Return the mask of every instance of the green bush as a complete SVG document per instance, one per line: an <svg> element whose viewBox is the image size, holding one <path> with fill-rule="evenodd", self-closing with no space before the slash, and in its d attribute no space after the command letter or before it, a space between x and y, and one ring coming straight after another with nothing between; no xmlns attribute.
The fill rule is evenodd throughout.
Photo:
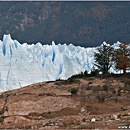
<svg viewBox="0 0 130 130"><path fill-rule="evenodd" d="M4 108L2 108L1 112L0 110L0 115L4 114Z"/></svg>
<svg viewBox="0 0 130 130"><path fill-rule="evenodd" d="M113 94L117 93L116 92L116 90L113 90Z"/></svg>
<svg viewBox="0 0 130 130"><path fill-rule="evenodd" d="M118 96L121 96L121 90L119 88L118 92Z"/></svg>
<svg viewBox="0 0 130 130"><path fill-rule="evenodd" d="M91 73L91 76L98 76L99 74L99 70L95 69L97 70L93 70Z"/></svg>
<svg viewBox="0 0 130 130"><path fill-rule="evenodd" d="M105 100L105 96L102 96L101 99L102 104Z"/></svg>
<svg viewBox="0 0 130 130"><path fill-rule="evenodd" d="M126 109L122 107L121 108L124 112Z"/></svg>
<svg viewBox="0 0 130 130"><path fill-rule="evenodd" d="M4 121L4 119L0 117L0 123Z"/></svg>
<svg viewBox="0 0 130 130"><path fill-rule="evenodd" d="M88 74L88 72L86 70L84 73L84 76L87 76Z"/></svg>
<svg viewBox="0 0 130 130"><path fill-rule="evenodd" d="M116 96L115 101L116 104L118 100Z"/></svg>
<svg viewBox="0 0 130 130"><path fill-rule="evenodd" d="M103 103L105 100L105 96L97 96L97 97L100 103L101 101Z"/></svg>
<svg viewBox="0 0 130 130"><path fill-rule="evenodd" d="M127 81L125 85L130 87L130 81Z"/></svg>
<svg viewBox="0 0 130 130"><path fill-rule="evenodd" d="M90 86L89 86L85 88L87 89L85 90L90 90Z"/></svg>
<svg viewBox="0 0 130 130"><path fill-rule="evenodd" d="M104 85L103 88L104 91L108 91L108 86L106 85Z"/></svg>
<svg viewBox="0 0 130 130"><path fill-rule="evenodd" d="M71 91L72 96L73 95L77 94L78 90L77 88L72 88Z"/></svg>
<svg viewBox="0 0 130 130"><path fill-rule="evenodd" d="M27 115L29 116L40 116L40 114L36 112L32 112Z"/></svg>
<svg viewBox="0 0 130 130"><path fill-rule="evenodd" d="M69 81L70 83L74 83L76 81L74 79L70 78Z"/></svg>
<svg viewBox="0 0 130 130"><path fill-rule="evenodd" d="M89 82L88 85L92 84L92 82Z"/></svg>

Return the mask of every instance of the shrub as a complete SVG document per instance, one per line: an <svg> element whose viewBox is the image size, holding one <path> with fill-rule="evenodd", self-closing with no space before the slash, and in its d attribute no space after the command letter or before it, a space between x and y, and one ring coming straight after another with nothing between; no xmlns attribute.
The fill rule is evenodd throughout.
<svg viewBox="0 0 130 130"><path fill-rule="evenodd" d="M97 97L100 103L101 101L103 103L105 100L105 96L97 96Z"/></svg>
<svg viewBox="0 0 130 130"><path fill-rule="evenodd" d="M25 129L31 129L31 126L26 126Z"/></svg>
<svg viewBox="0 0 130 130"><path fill-rule="evenodd" d="M104 85L103 88L104 91L108 91L108 86L106 85Z"/></svg>
<svg viewBox="0 0 130 130"><path fill-rule="evenodd" d="M92 82L89 82L88 85L92 84Z"/></svg>
<svg viewBox="0 0 130 130"><path fill-rule="evenodd" d="M4 120L1 116L0 119L0 123L4 121Z"/></svg>
<svg viewBox="0 0 130 130"><path fill-rule="evenodd" d="M102 104L105 100L105 96L102 96L101 99Z"/></svg>
<svg viewBox="0 0 130 130"><path fill-rule="evenodd" d="M86 70L84 73L84 76L87 76L88 74L88 72Z"/></svg>
<svg viewBox="0 0 130 130"><path fill-rule="evenodd" d="M0 115L4 114L4 106L0 112Z"/></svg>
<svg viewBox="0 0 130 130"><path fill-rule="evenodd" d="M94 78L93 77L89 77L88 80L94 80Z"/></svg>
<svg viewBox="0 0 130 130"><path fill-rule="evenodd" d="M99 74L99 70L95 69L97 70L93 70L91 73L91 76L98 76Z"/></svg>
<svg viewBox="0 0 130 130"><path fill-rule="evenodd" d="M64 85L76 83L79 84L80 82L80 80L76 79L74 76L66 80L62 80L60 81L55 83L55 85Z"/></svg>
<svg viewBox="0 0 130 130"><path fill-rule="evenodd" d="M115 103L117 103L117 96L115 99Z"/></svg>
<svg viewBox="0 0 130 130"><path fill-rule="evenodd" d="M127 81L125 85L127 86L127 84L130 88L130 81Z"/></svg>
<svg viewBox="0 0 130 130"><path fill-rule="evenodd" d="M118 92L118 96L121 96L121 90L119 88Z"/></svg>
<svg viewBox="0 0 130 130"><path fill-rule="evenodd" d="M116 92L116 90L113 90L113 94L117 93Z"/></svg>
<svg viewBox="0 0 130 130"><path fill-rule="evenodd" d="M70 83L74 83L76 81L74 79L70 78L69 81Z"/></svg>
<svg viewBox="0 0 130 130"><path fill-rule="evenodd" d="M78 90L77 88L72 88L71 91L72 96L73 95L77 94Z"/></svg>
<svg viewBox="0 0 130 130"><path fill-rule="evenodd" d="M124 112L126 109L122 107L121 108Z"/></svg>
<svg viewBox="0 0 130 130"><path fill-rule="evenodd" d="M27 115L29 116L40 116L40 114L36 112L32 112Z"/></svg>
<svg viewBox="0 0 130 130"><path fill-rule="evenodd" d="M85 90L90 90L90 86L89 86L85 88L87 89Z"/></svg>

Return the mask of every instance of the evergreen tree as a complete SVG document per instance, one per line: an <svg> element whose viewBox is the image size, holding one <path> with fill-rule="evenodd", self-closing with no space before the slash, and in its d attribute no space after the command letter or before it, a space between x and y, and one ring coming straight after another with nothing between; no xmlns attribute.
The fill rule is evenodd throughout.
<svg viewBox="0 0 130 130"><path fill-rule="evenodd" d="M112 67L113 63L114 50L113 46L112 48L109 44L105 44L101 45L101 46L97 48L97 52L94 53L95 61L94 65L98 67L96 68L100 69L98 70L104 73L103 74L109 73L108 72L108 70Z"/></svg>
<svg viewBox="0 0 130 130"><path fill-rule="evenodd" d="M120 69L118 70L123 70L123 73L127 73L125 72L130 69L130 46L129 45L125 43L121 43L119 47L120 48L116 50L115 55L115 63L116 65L115 66L117 70Z"/></svg>

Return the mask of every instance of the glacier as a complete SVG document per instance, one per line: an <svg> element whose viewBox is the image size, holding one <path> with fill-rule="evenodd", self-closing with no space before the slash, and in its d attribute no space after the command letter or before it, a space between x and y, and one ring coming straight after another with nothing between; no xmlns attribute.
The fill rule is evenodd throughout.
<svg viewBox="0 0 130 130"><path fill-rule="evenodd" d="M90 48L86 48L78 46L75 46L71 44L69 45L63 44L62 46L61 44L55 45L55 41L52 41L52 45L43 45L40 43L29 45L27 43L21 44L16 40L13 40L10 35L10 34L3 36L3 41L0 40L0 92L1 92L18 88L35 83L46 81L54 81L58 79L66 79L72 76L73 75L78 74L85 71L91 72L93 66L94 58L94 52L96 51L96 47ZM115 43L117 44L112 45L116 47L121 43L119 42Z"/></svg>

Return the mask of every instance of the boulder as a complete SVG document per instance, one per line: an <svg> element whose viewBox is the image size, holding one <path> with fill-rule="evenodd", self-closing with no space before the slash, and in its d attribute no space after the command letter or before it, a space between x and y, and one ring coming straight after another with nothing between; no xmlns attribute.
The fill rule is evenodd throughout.
<svg viewBox="0 0 130 130"><path fill-rule="evenodd" d="M112 114L110 118L112 120L117 120L117 115L113 114Z"/></svg>
<svg viewBox="0 0 130 130"><path fill-rule="evenodd" d="M91 120L92 123L95 123L96 121L95 117L94 119L93 117Z"/></svg>

